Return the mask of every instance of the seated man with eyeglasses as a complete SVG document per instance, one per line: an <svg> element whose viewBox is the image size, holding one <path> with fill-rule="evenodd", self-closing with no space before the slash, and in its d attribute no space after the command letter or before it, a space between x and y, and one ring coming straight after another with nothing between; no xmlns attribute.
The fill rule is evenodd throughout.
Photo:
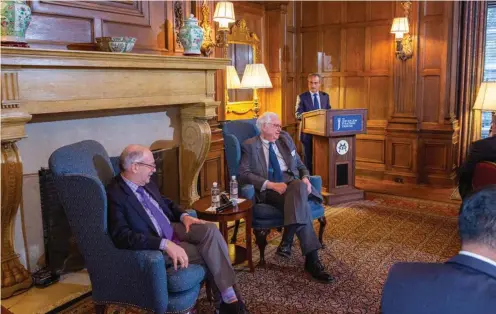
<svg viewBox="0 0 496 314"><path fill-rule="evenodd" d="M308 178L309 174L308 170L302 162L296 150L295 144L289 134L281 129L281 122L276 113L267 112L258 118L256 125L260 132L259 136L252 137L242 144L242 153L239 171L241 183L254 185L257 202L271 205L283 212L284 218L285 231L278 251L282 253L290 252L293 238L295 233L299 239L303 255L306 257L305 264L305 270L316 280L323 283L329 283L334 279L325 270L319 259L318 252L321 246L312 224L312 214L308 201L310 197L322 201L322 195L312 187Z"/></svg>
<svg viewBox="0 0 496 314"><path fill-rule="evenodd" d="M248 313L238 293L234 288L235 282L235 274L229 258L227 245L216 225L190 216L171 201L162 197L156 184L150 180L152 175L156 170L156 166L152 153L148 148L138 145L129 145L122 153L120 157L121 173L107 186L109 231L116 248L135 250L159 250L163 252L167 266L177 270L178 265L182 268L186 268L191 263L205 265L208 270L208 279L215 283L214 291L217 295L220 291L222 302L219 307L219 313Z"/></svg>

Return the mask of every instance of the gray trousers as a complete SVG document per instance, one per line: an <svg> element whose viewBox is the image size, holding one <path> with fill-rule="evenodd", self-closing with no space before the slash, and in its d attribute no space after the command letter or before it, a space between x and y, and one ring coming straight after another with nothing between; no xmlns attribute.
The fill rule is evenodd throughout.
<svg viewBox="0 0 496 314"><path fill-rule="evenodd" d="M271 190L266 190L265 202L284 212L284 225L294 231L299 240L303 256L322 247L315 232L313 227L311 210L308 201L309 195L306 184L302 181L298 179L287 182L288 185L285 193L281 195L275 191Z"/></svg>
<svg viewBox="0 0 496 314"><path fill-rule="evenodd" d="M181 223L172 223L175 234L181 242L179 244L185 251L188 257L190 264L198 264L206 266L207 270L207 280L213 281L219 290L223 291L235 284L235 274L229 258L227 245L224 239L215 224L211 223L199 224L190 225L190 231L186 234L185 226ZM165 261L168 266L172 265L172 260L164 253Z"/></svg>

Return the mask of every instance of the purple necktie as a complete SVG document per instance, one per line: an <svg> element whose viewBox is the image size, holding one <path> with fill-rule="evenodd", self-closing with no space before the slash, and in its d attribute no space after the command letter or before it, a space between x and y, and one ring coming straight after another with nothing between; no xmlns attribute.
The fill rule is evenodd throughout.
<svg viewBox="0 0 496 314"><path fill-rule="evenodd" d="M171 241L176 242L173 238L173 229L169 221L159 207L154 205L147 193L146 194L144 188L140 186L137 190L137 192L141 197L144 204L150 211L157 222L162 232L161 236Z"/></svg>

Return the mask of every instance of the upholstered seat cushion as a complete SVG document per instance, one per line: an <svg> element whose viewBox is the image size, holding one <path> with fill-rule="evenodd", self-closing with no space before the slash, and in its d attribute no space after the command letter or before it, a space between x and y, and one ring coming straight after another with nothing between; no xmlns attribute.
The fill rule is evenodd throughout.
<svg viewBox="0 0 496 314"><path fill-rule="evenodd" d="M190 289L182 292L172 293L169 289L168 298L167 313L182 313L187 310L192 308L196 303L201 286L197 284ZM192 266L191 264L188 268Z"/></svg>
<svg viewBox="0 0 496 314"><path fill-rule="evenodd" d="M205 272L204 268L200 265L194 264L189 264L188 268L175 270L172 266L167 269L167 287L169 292L182 292L191 289L200 284L205 276Z"/></svg>

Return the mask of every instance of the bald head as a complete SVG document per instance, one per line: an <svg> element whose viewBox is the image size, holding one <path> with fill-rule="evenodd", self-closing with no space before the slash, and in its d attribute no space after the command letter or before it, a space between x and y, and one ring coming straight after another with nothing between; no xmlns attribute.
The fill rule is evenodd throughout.
<svg viewBox="0 0 496 314"><path fill-rule="evenodd" d="M149 148L144 146L135 144L131 144L126 147L123 151L120 156L120 160L121 174L129 180L140 186L147 184L149 182L150 178L156 170L156 167L153 155Z"/></svg>
<svg viewBox="0 0 496 314"><path fill-rule="evenodd" d="M141 145L135 144L131 144L126 147L123 151L120 156L120 166L122 171L125 171L129 169L133 163L142 161L143 158L146 151L150 150L146 147Z"/></svg>

